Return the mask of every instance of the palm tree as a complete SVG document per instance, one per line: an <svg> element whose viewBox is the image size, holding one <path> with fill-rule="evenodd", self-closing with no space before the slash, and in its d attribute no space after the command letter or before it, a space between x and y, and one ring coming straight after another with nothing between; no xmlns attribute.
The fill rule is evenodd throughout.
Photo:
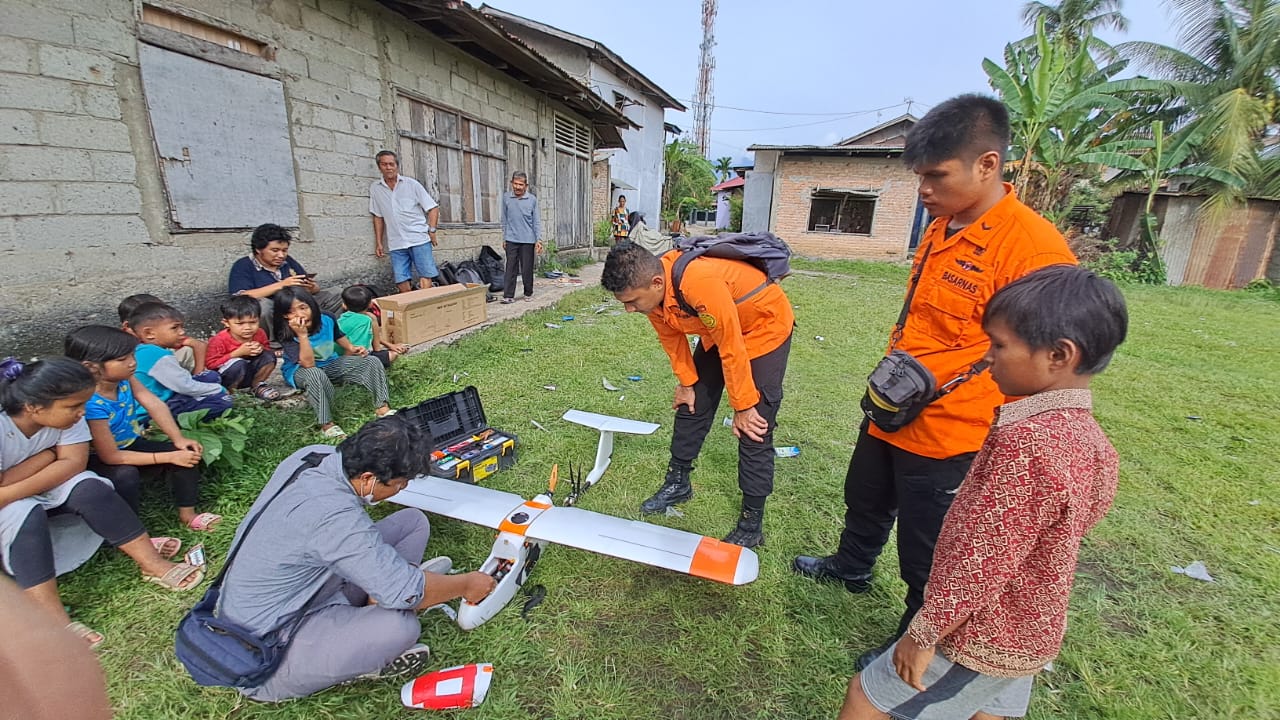
<svg viewBox="0 0 1280 720"><path fill-rule="evenodd" d="M1105 28L1122 32L1128 29L1128 21L1121 11L1123 0L1061 0L1055 5L1033 0L1023 5L1022 14L1024 24L1034 29L1039 21L1043 20L1047 34L1054 38L1063 38L1071 50L1083 45L1100 57L1114 60L1114 52L1111 47L1094 36L1096 30Z"/></svg>
<svg viewBox="0 0 1280 720"><path fill-rule="evenodd" d="M711 204L710 191L716 180L711 163L700 153L696 143L685 139L676 139L664 147L665 176L661 200L662 216L664 220L682 217L687 209L707 207Z"/></svg>
<svg viewBox="0 0 1280 720"><path fill-rule="evenodd" d="M1027 2L1023 7L1022 13L1024 22L1028 27L1034 28L1039 20L1044 19L1046 30L1050 35L1063 35L1079 38L1083 38L1094 34L1096 29L1107 28L1122 32L1127 30L1128 22L1121 12L1122 0L1062 0L1056 5L1035 1Z"/></svg>
<svg viewBox="0 0 1280 720"><path fill-rule="evenodd" d="M1122 60L1100 66L1088 49L1088 41L1072 43L1062 36L1049 36L1044 18L1039 18L1033 36L1006 46L1004 67L986 58L982 63L992 85L1009 111L1013 151L1008 167L1020 199L1055 222L1060 219L1075 183L1095 170L1097 165L1080 159L1084 153L1110 149L1108 143L1123 139L1136 121L1134 97L1165 85L1140 79L1110 80L1129 64Z"/></svg>
<svg viewBox="0 0 1280 720"><path fill-rule="evenodd" d="M1280 122L1280 0L1166 0L1178 17L1180 50L1151 42L1127 42L1116 48L1168 82L1175 103L1185 114L1182 124L1195 126L1204 140L1196 159L1210 166L1217 167L1245 180L1244 192L1251 194L1275 190L1275 163L1261 156L1263 139L1268 127ZM1211 180L1205 184L1212 192L1208 205L1218 210L1239 199L1241 191L1233 186Z"/></svg>
<svg viewBox="0 0 1280 720"><path fill-rule="evenodd" d="M727 180L733 175L732 164L732 158L728 156L724 156L717 159L714 166L714 170L720 177L721 181Z"/></svg>

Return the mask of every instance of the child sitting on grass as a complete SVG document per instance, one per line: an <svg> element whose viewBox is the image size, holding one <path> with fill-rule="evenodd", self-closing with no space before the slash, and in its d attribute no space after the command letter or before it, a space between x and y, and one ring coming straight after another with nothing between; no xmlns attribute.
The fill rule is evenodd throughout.
<svg viewBox="0 0 1280 720"><path fill-rule="evenodd" d="M180 521L191 530L210 531L223 519L218 514L195 512L201 475L197 467L201 460L203 449L199 443L184 436L166 405L147 389L135 375L137 338L115 328L91 325L79 328L66 336L64 344L65 355L85 366L95 377L97 386L86 406L85 416L92 438L91 470L109 479L135 512L139 509L141 483L144 476L159 476L169 481ZM142 426L137 420L139 406L145 410L157 428L170 439L165 441L142 438ZM178 552L181 542L173 538L155 538L167 543L163 549Z"/></svg>
<svg viewBox="0 0 1280 720"><path fill-rule="evenodd" d="M1092 415L1091 378L1105 368L1127 332L1128 316L1123 298L1113 283L1077 266L1053 265L1033 272L999 290L988 304L982 323L991 343L985 357L1000 392L1018 399L999 407L988 435L942 524L923 603L901 639L851 680L840 719L1021 717L1026 713L1034 675L1058 655L1064 634L1069 598L1082 539L1103 517L1112 503L1118 483L1118 456Z"/></svg>
<svg viewBox="0 0 1280 720"><path fill-rule="evenodd" d="M306 290L295 287L285 287L274 296L275 337L282 343L284 361L281 372L289 384L302 390L315 412L324 437L338 439L346 437L345 431L332 420L331 411L335 391L333 382L353 382L367 388L373 396L376 416L381 417L395 413L388 405L389 394L385 370L379 361L367 355L365 348L353 345L330 315L321 312L315 299ZM339 355L339 347L346 353Z"/></svg>
<svg viewBox="0 0 1280 720"><path fill-rule="evenodd" d="M0 569L11 577L35 605L92 647L101 643L104 636L80 623L70 621L59 593L56 576L84 562L104 540L129 556L141 571L142 579L176 591L191 590L203 579L203 569L184 563L173 563L162 557L137 516L106 479L86 470L89 453L90 432L83 419L86 402L92 397L96 383L88 369L67 357L55 357L25 366L11 358L0 362ZM64 517L55 525L49 517L54 511L74 518L69 525Z"/></svg>
<svg viewBox="0 0 1280 720"><path fill-rule="evenodd" d="M203 341L187 336L181 347L174 349L175 356L179 364L191 374L202 372L206 369L207 344ZM145 303L164 303L161 299L151 294L142 293L129 296L120 302L117 309L120 321L121 330L133 334L128 320L133 311Z"/></svg>
<svg viewBox="0 0 1280 720"><path fill-rule="evenodd" d="M382 340L380 322L372 311L374 300L373 292L365 285L355 285L347 288L342 292L342 301L345 312L338 318L338 326L354 346L365 348L368 354L378 359L386 369L400 356L408 351L407 345L386 342Z"/></svg>
<svg viewBox="0 0 1280 720"><path fill-rule="evenodd" d="M223 386L229 391L252 388L254 395L261 400L272 401L280 398L280 392L265 382L275 369L276 357L270 349L267 334L260 326L261 305L258 301L248 296L236 295L223 302L220 309L224 328L212 337L208 344L207 365L219 374Z"/></svg>
<svg viewBox="0 0 1280 720"><path fill-rule="evenodd" d="M232 399L220 383L221 379L217 372L206 371L194 376L178 364L173 351L184 346L186 338L184 316L177 309L162 303L143 303L130 314L128 322L133 334L141 341L135 352L137 363L136 373L142 384L168 406L173 415L204 409L208 410L207 419L216 418L232 407Z"/></svg>

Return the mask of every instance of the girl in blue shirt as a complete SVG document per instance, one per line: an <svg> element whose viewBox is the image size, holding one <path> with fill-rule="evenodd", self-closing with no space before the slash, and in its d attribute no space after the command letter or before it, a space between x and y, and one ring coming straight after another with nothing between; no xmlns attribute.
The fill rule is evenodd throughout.
<svg viewBox="0 0 1280 720"><path fill-rule="evenodd" d="M196 512L201 474L197 467L204 451L199 443L184 436L167 405L148 389L137 376L134 350L139 342L135 336L113 327L92 325L79 328L65 337L64 354L89 368L96 381L95 392L86 405L86 418L92 437L93 453L89 468L110 480L135 512L139 505L141 484L144 478L158 476L167 480L172 490L180 521L190 530L210 531L222 520L220 515ZM169 440L156 440L142 437L141 415L148 415ZM178 551L181 542L174 538L154 538L164 543L160 552L170 556Z"/></svg>
<svg viewBox="0 0 1280 720"><path fill-rule="evenodd" d="M359 384L369 390L373 396L376 416L381 417L395 413L388 405L389 395L385 371L380 361L370 356L365 348L352 345L331 315L321 312L313 295L299 287L284 287L274 297L275 336L281 342L284 361L281 373L289 384L301 390L314 410L323 435L328 438L342 439L347 434L331 418L335 382Z"/></svg>

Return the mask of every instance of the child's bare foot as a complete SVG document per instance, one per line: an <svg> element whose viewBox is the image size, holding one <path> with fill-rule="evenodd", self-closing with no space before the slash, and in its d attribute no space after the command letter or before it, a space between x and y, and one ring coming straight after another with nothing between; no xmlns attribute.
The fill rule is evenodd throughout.
<svg viewBox="0 0 1280 720"><path fill-rule="evenodd" d="M392 409L387 405L383 405L375 410L376 416L380 418L395 414L397 412L393 409Z"/></svg>

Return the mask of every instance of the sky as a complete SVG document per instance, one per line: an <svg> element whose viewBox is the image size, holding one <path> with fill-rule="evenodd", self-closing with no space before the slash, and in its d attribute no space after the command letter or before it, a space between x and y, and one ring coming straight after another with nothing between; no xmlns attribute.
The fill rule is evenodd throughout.
<svg viewBox="0 0 1280 720"><path fill-rule="evenodd" d="M742 157L750 144L831 144L908 111L918 116L938 102L965 92L991 92L980 64L985 56L1001 63L1006 43L1030 34L1021 21L1022 0L783 0L719 0L715 32L714 112L711 122L711 157ZM488 0L492 6L599 41L691 109L685 112L667 110L666 120L691 133L694 124L692 102L702 36L700 0ZM1142 40L1176 45L1177 30L1161 0L1124 0L1123 11L1130 23L1128 33L1100 32L1106 41Z"/></svg>

